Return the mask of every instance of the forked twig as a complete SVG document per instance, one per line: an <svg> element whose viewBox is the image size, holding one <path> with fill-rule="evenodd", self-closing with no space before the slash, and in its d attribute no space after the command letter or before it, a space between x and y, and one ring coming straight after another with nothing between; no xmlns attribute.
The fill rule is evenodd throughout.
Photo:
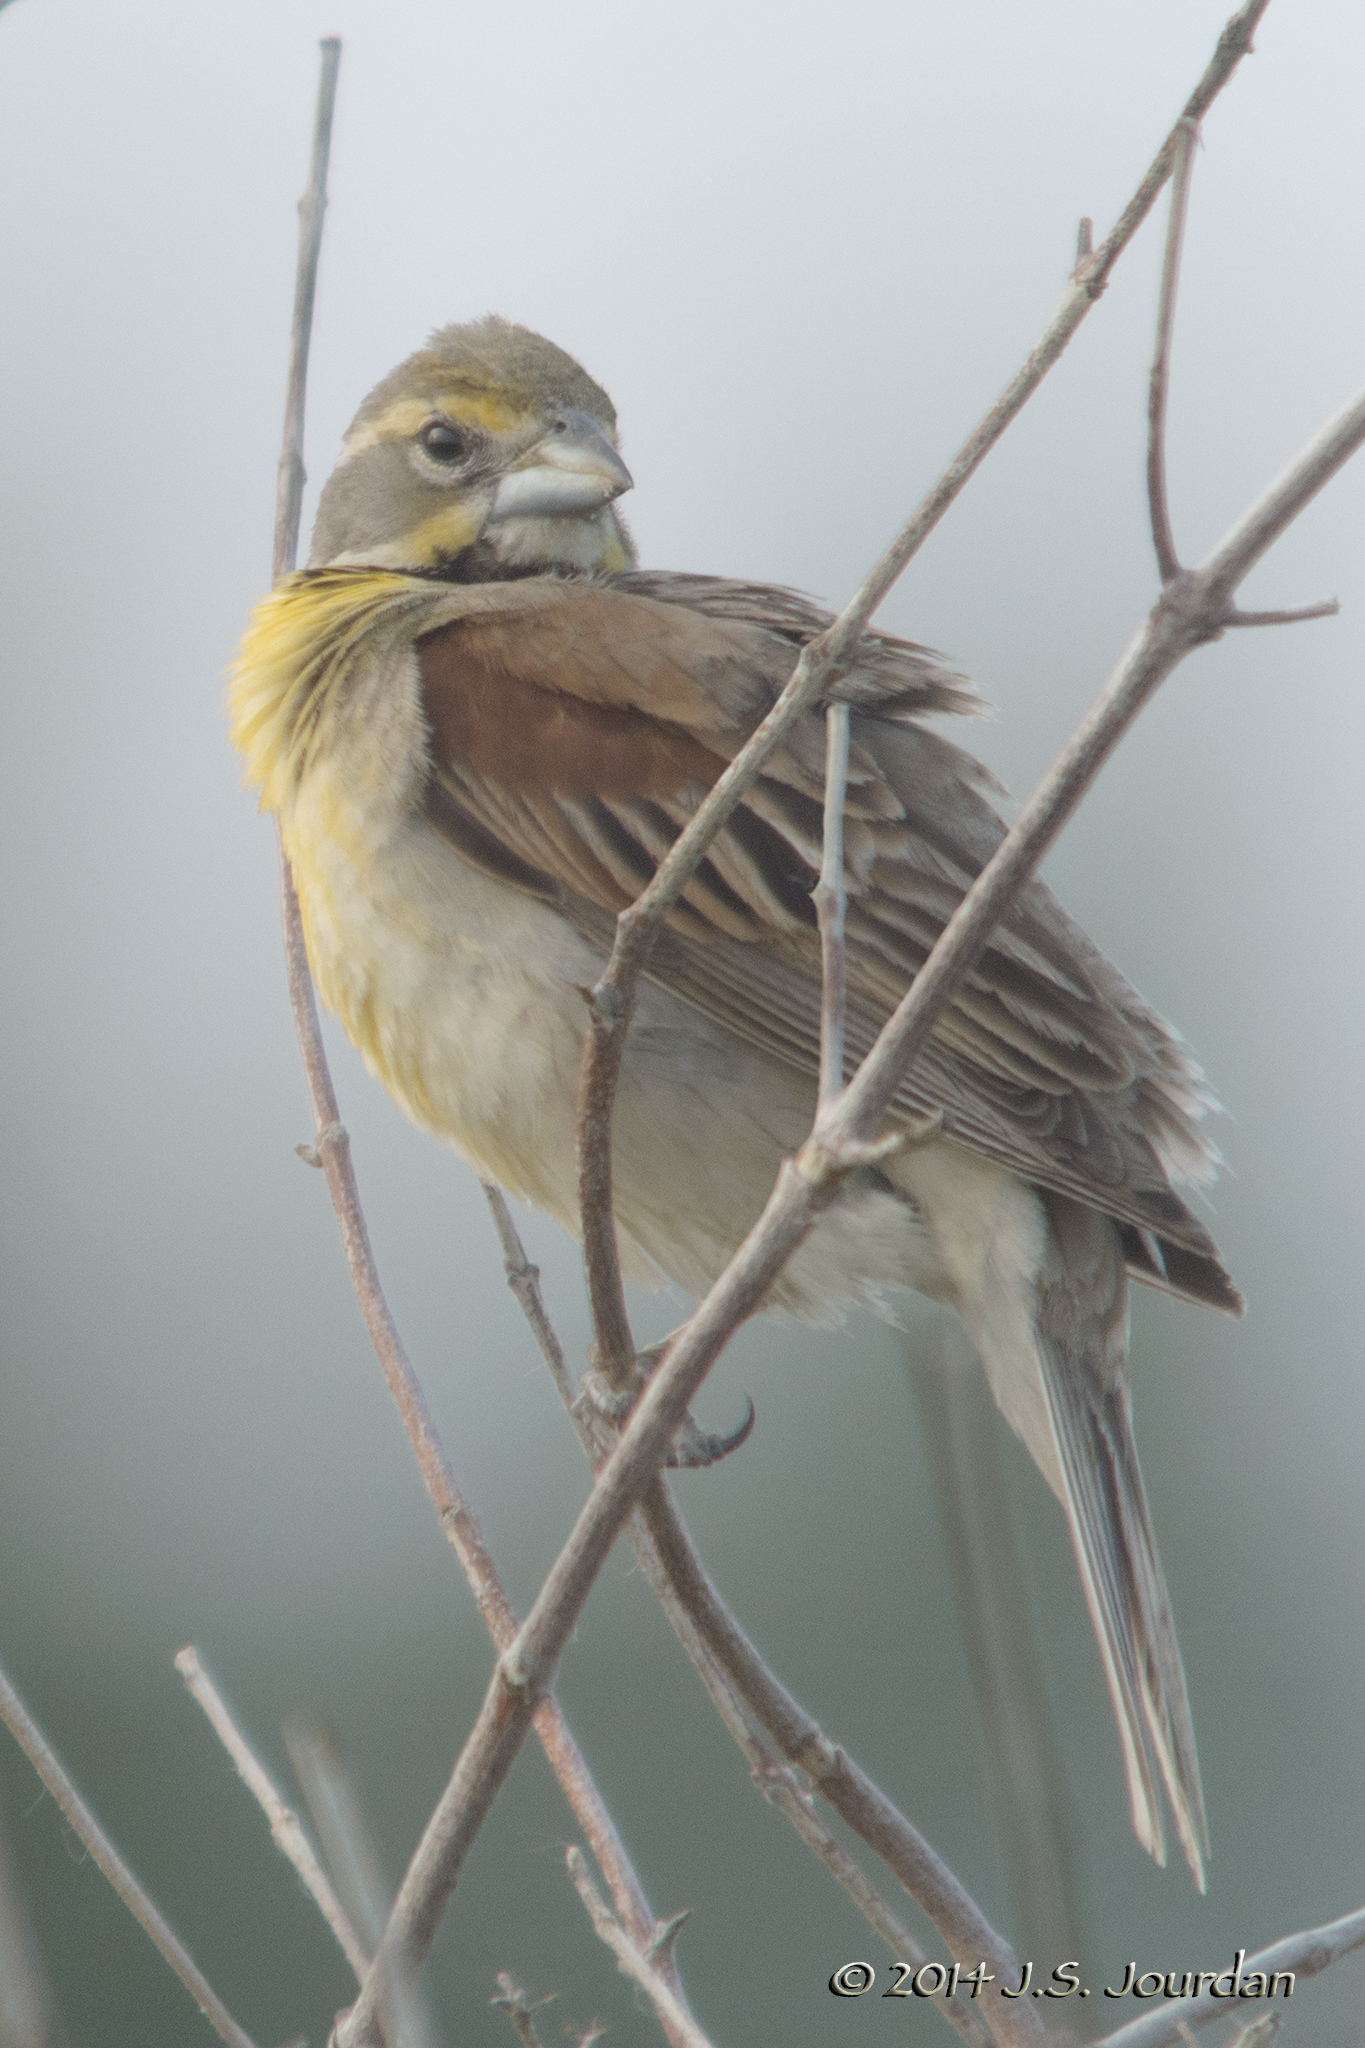
<svg viewBox="0 0 1365 2048"><path fill-rule="evenodd" d="M943 1899L954 1895L961 1909L951 1916L962 1945L951 1951L991 1961L1007 1982L1018 1972L1012 1953L917 1831L789 1694L759 1656L710 1580L662 1475L646 1491L630 1529L632 1549L723 1721L748 1761L757 1787L778 1807L900 1961L917 1968L930 1959L827 1827L794 1771L802 1770L851 1827L882 1859L924 1911L930 1886ZM934 2010L974 2048L991 2048L995 2040L1038 2042L1042 2035L1031 2009L1015 2026L1011 2012L977 2008L957 1996L934 2000Z"/></svg>
<svg viewBox="0 0 1365 2048"><path fill-rule="evenodd" d="M1224 27L1210 63L1115 226L1100 247L1077 261L1055 314L1021 369L874 566L832 626L806 646L774 707L720 777L637 901L620 915L610 961L590 997L590 1026L580 1075L578 1101L579 1194L584 1253L601 1367L624 1385L635 1360L612 1220L610 1131L612 1108L639 978L662 924L712 841L785 735L847 664L873 614L907 565L1068 345L1074 333L1107 286L1110 273L1171 175L1183 134L1200 122L1246 52L1269 0L1248 0Z"/></svg>
<svg viewBox="0 0 1365 2048"><path fill-rule="evenodd" d="M180 1938L170 1926L113 1845L46 1740L33 1717L5 1672L0 1668L0 1714L92 1860L133 1915L228 2048L256 2048L252 2040L219 1999Z"/></svg>
<svg viewBox="0 0 1365 2048"><path fill-rule="evenodd" d="M1331 1923L1290 1936L1244 1961L1238 1976L1257 1972L1267 1980L1289 1972L1295 1981L1318 1974L1341 1958L1365 1946L1365 1908ZM1178 2038L1183 2028L1200 2029L1216 2020L1238 2017L1238 2009L1228 1998L1206 1992L1190 2001L1181 2000L1178 2014L1169 2006L1148 2012L1106 2036L1093 2048L1164 2048Z"/></svg>
<svg viewBox="0 0 1365 2048"><path fill-rule="evenodd" d="M1175 156L1167 234L1160 285L1155 354L1149 382L1147 470L1148 502L1154 549L1163 586L1181 572L1170 523L1166 475L1165 436L1170 356L1180 264L1194 161L1200 138L1196 122L1181 121Z"/></svg>
<svg viewBox="0 0 1365 2048"><path fill-rule="evenodd" d="M642 1952L625 1931L594 1884L582 1852L572 1845L565 1856L569 1874L589 1915L596 1933L617 1957L618 1967L644 1990L671 2039L678 2039L687 2048L712 2048L709 2041L685 2007L681 2006L668 1990L656 1968L656 1957L669 1947L685 1914L662 1926L648 1954Z"/></svg>
<svg viewBox="0 0 1365 2048"><path fill-rule="evenodd" d="M811 1776L848 1824L876 1852L912 1896L920 1901L927 1871L942 1894L968 1896L925 1840L791 1696L769 1669L713 1585L663 1475L645 1492L626 1530L632 1552L763 1795L779 1808L901 1962L917 1967L930 1959L825 1825L796 1775L797 1767ZM594 1471L603 1462L600 1447L581 1415L563 1360L563 1352L540 1293L538 1272L529 1260L500 1188L483 1183L509 1272L524 1277L514 1291L552 1373L563 1371L562 1397ZM994 2037L984 2012L959 1997L936 1999L933 2008L975 2048L992 2048ZM1014 1955L982 1918L973 1924L960 1911L957 1926L967 1949L994 1962L1007 1979L1019 1974Z"/></svg>
<svg viewBox="0 0 1365 2048"><path fill-rule="evenodd" d="M1200 143L1198 121L1189 115L1178 125L1168 225L1160 284L1155 353L1149 381L1147 467L1149 516L1160 579L1164 588L1183 573L1175 546L1170 518L1166 466L1166 424L1170 360L1180 268L1195 154ZM1300 607L1245 612L1231 605L1220 622L1220 627L1245 627L1300 623L1338 614L1338 600L1330 599Z"/></svg>
<svg viewBox="0 0 1365 2048"><path fill-rule="evenodd" d="M761 1305L774 1279L835 1195L843 1175L881 1150L874 1133L907 1070L986 942L1118 740L1162 680L1193 647L1219 634L1238 584L1261 554L1365 438L1365 399L1348 407L1251 511L1202 570L1179 577L1166 591L1094 708L976 881L849 1089L819 1115L810 1140L782 1173L763 1215L736 1256L671 1344L533 1605L514 1646L504 1657L449 1785L428 1826L398 1896L384 1943L424 1948L487 1803L489 1778L508 1769L530 1701L550 1677L600 1566L707 1371L739 1323ZM611 966L597 990L580 1100L584 1182L610 1201L609 1108L634 981L619 979L623 956L635 977L652 929L628 911L621 918ZM687 870L679 857L709 808L704 806L646 892L656 923ZM1263 6L1245 7L1220 42L1227 76ZM1165 150L1119 224L1139 219L1172 166ZM713 830L738 792L724 776L708 801ZM820 644L825 659L843 629L862 625L856 602ZM1117 229L1085 278L1097 288L1120 233ZM610 1212L584 1215L585 1244L595 1229L610 1236ZM781 703L787 712L799 698L809 647ZM361 1992L354 2041L370 2038L366 1992ZM895 571L888 555L868 582ZM1184 118L1203 111L1196 93ZM604 1276L619 1295L619 1271Z"/></svg>
<svg viewBox="0 0 1365 2048"><path fill-rule="evenodd" d="M266 1816L274 1842L293 1867L328 1924L359 1982L363 1979L371 1958L350 1920L317 1857L296 1812L287 1803L267 1770L241 1731L194 1645L179 1651L173 1661L193 1698L204 1712L242 1780Z"/></svg>
<svg viewBox="0 0 1365 2048"><path fill-rule="evenodd" d="M990 937L1119 740L1171 670L1195 647L1217 636L1238 584L1269 546L1365 440L1364 393L1331 421L1283 477L1244 515L1208 562L1168 586L1098 699L969 890L849 1087L818 1117L810 1139L783 1169L763 1214L732 1261L673 1339L512 1644L500 1661L471 1734L399 1890L380 1956L391 1941L399 1954L424 1955L467 1848L524 1735L531 1705L551 1678L598 1572L711 1366L737 1327L761 1306L778 1274L837 1193L842 1176L880 1150L875 1134L907 1071ZM372 1997L368 1983L357 2004L356 2044L372 2039Z"/></svg>

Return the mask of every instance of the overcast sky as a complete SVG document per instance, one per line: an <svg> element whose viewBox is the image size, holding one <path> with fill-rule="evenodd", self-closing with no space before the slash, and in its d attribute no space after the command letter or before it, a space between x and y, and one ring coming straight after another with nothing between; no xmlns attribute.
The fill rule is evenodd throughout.
<svg viewBox="0 0 1365 2048"><path fill-rule="evenodd" d="M173 1678L173 1650L199 1639L272 1756L282 1713L303 1702L333 1718L397 1872L453 1759L489 1669L482 1633L436 1533L348 1296L322 1185L291 1153L308 1128L278 960L272 848L224 740L222 671L267 570L296 229L321 34L345 38L309 400L309 508L364 392L435 325L497 309L566 345L614 395L636 488L627 504L645 564L775 579L840 602L1036 340L1063 287L1082 213L1107 230L1209 57L1229 0L847 0L845 5L267 4L15 2L0 14L0 428L5 744L0 753L4 1375L0 1393L0 1653L242 2020L262 2041L324 2033L347 1979ZM1231 639L1189 661L1126 745L1047 869L1071 909L1200 1051L1226 1109L1214 1227L1252 1306L1241 1327L1143 1298L1133 1334L1138 1433L1190 1675L1215 1844L1208 1900L1148 1864L1126 1831L1118 1755L1059 1517L1022 1459L1007 1467L1074 1799L1094 1970L1203 1968L1362 1903L1365 1488L1361 1487L1362 817L1365 465L1337 481L1246 587L1251 605L1342 598L1340 620ZM702 1413L723 1423L752 1391L760 1426L734 1466L684 1482L684 1503L721 1580L785 1675L1012 1927L925 1459L897 1338L863 1321L838 1337L761 1327L720 1368ZM1195 180L1170 412L1172 499L1179 546L1194 560L1362 380L1365 15L1348 0L1274 0L1248 61L1209 118ZM1153 600L1141 444L1160 227L1151 222L1053 376L887 603L884 621L959 658L997 711L969 737L1021 793L1043 768ZM825 1979L871 1939L756 1797L635 1578L615 1566L592 1599L561 1686L660 1911L693 1906L682 1963L716 2044L769 2040L929 2037L930 2016L870 2002L833 2016ZM342 1045L336 1070L380 1255L407 1341L517 1600L529 1599L583 1495L579 1458L506 1297L478 1194L464 1168L406 1127ZM561 1877L564 1807L529 1757L490 1820L435 1957L447 2038L481 2045L511 2038L486 2002L501 1967L563 1995L546 2038L601 2011L621 2044L653 2039ZM74 2041L180 2048L199 2023L5 1748L0 1801ZM573 1248L535 1218L527 1227L569 1347L586 1341ZM1360 1971L1347 1964L1298 2008L1327 2048L1357 2043ZM646 1301L641 1329L666 1329L676 1305Z"/></svg>

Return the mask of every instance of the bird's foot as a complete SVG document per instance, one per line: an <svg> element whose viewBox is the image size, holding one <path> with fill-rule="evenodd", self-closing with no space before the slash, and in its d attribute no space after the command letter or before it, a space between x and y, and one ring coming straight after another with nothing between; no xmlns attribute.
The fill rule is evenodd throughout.
<svg viewBox="0 0 1365 2048"><path fill-rule="evenodd" d="M604 1450L612 1448L648 1380L662 1358L670 1339L637 1352L632 1386L624 1389L615 1386L599 1369L591 1368L580 1377L577 1409ZM740 1426L727 1434L704 1432L689 1413L685 1416L660 1464L667 1469L700 1469L717 1463L739 1448L752 1432L756 1412L752 1400L746 1397L746 1415Z"/></svg>

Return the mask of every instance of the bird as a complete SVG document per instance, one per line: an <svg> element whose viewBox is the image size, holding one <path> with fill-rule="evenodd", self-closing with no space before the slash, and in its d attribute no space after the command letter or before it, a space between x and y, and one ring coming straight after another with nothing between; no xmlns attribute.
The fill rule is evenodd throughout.
<svg viewBox="0 0 1365 2048"><path fill-rule="evenodd" d="M231 673L228 714L247 780L279 822L319 996L402 1111L475 1168L578 1234L573 1104L588 1017L582 993L601 977L618 916L639 894L831 615L795 590L708 574L642 570L618 501L632 487L610 398L570 354L529 329L495 315L439 329L363 400L320 497L309 560L255 606ZM893 1317L907 1288L955 1311L981 1359L994 1400L1063 1507L1114 1713L1135 1835L1164 1864L1167 1813L1201 1892L1209 1837L1186 1680L1134 1440L1127 1368L1129 1279L1235 1316L1243 1300L1183 1193L1209 1182L1219 1161L1202 1125L1213 1100L1190 1052L1035 879L994 935L898 1092L889 1116L921 1141L857 1173L773 1286L768 1307L829 1325L859 1304ZM812 1125L819 1067L822 962L811 895L821 863L827 704L849 706L850 746L844 821L848 1061L864 1055L1003 833L1004 791L988 770L929 722L981 709L969 678L927 647L869 629L823 699L786 735L684 889L648 962L624 1057L612 1131L615 1219L627 1276L700 1295L720 1274Z"/></svg>

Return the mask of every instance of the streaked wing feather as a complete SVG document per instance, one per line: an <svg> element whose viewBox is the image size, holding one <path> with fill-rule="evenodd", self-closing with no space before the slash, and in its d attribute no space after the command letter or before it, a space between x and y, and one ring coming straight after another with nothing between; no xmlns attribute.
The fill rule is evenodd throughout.
<svg viewBox="0 0 1365 2048"><path fill-rule="evenodd" d="M438 628L418 643L433 749L434 814L448 813L452 837L486 834L578 927L609 946L612 918L646 885L662 855L787 679L795 649L830 621L804 597L759 586L637 572L595 583L539 579L448 592ZM1042 1186L1103 1209L1126 1227L1125 1250L1138 1277L1235 1311L1241 1305L1206 1231L1170 1187L1169 1174L1206 1178L1214 1158L1197 1125L1208 1098L1179 1040L1077 929L1041 884L1033 883L996 934L896 1100L900 1115L945 1109L947 1135ZM925 649L870 635L837 692L856 705L847 816L849 1060L864 1054L1003 832L992 779L974 760L916 722L916 714L971 706L970 686ZM819 865L825 731L818 710L800 724L716 841L689 886L648 969L651 977L746 1039L813 1076L818 1071L820 950L809 896Z"/></svg>

